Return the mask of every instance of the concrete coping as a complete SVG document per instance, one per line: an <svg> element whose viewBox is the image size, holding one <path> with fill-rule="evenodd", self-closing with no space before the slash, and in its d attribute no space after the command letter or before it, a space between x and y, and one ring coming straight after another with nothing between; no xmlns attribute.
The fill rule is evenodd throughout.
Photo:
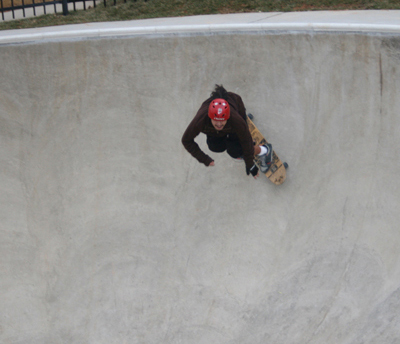
<svg viewBox="0 0 400 344"><path fill-rule="evenodd" d="M0 44L46 41L51 40L62 40L124 36L152 35L189 34L204 34L238 32L283 31L342 32L387 33L400 34L400 11L362 11L314 12L264 13L255 13L199 16L172 18L163 18L117 22L79 24L30 29L10 30L0 31Z"/></svg>

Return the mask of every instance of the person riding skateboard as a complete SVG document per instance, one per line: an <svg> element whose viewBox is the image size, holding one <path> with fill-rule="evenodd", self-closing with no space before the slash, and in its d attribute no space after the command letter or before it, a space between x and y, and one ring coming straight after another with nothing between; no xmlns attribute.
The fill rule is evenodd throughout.
<svg viewBox="0 0 400 344"><path fill-rule="evenodd" d="M204 133L207 137L206 141L210 151L218 153L226 151L233 159L244 159L246 170L247 175L251 174L256 179L259 174L259 170L257 166L254 162L254 156L259 154L261 163L260 169L264 173L267 171L272 160L272 144L267 144L258 146L254 146L253 140L246 121L246 112L244 104L240 96L232 92L227 92L222 85L216 85L214 90L208 99L203 102L194 118L185 131L182 137L182 142L186 150L201 163L207 166L215 166L214 160L202 151L199 146L194 140L200 133Z"/></svg>

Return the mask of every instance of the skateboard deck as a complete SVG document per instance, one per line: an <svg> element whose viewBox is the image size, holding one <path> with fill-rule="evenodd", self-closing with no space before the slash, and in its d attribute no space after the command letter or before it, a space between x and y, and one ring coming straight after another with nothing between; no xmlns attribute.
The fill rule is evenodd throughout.
<svg viewBox="0 0 400 344"><path fill-rule="evenodd" d="M273 149L273 158L270 166L268 170L265 174L268 179L273 183L277 185L281 184L285 181L286 177L286 169L288 168L288 164L286 162L282 162L277 155ZM249 128L250 132L255 143L255 145L262 145L269 142L267 141L255 125L252 120L253 117L250 113L247 117L247 121ZM258 156L255 156L254 161L260 168L260 160Z"/></svg>

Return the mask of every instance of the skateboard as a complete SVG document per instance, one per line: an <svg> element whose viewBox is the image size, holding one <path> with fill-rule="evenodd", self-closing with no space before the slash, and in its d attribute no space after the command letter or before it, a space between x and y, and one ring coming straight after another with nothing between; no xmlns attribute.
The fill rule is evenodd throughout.
<svg viewBox="0 0 400 344"><path fill-rule="evenodd" d="M268 179L273 183L277 185L281 185L285 181L286 177L286 170L289 166L286 162L282 162L277 155L273 149L273 156L271 164L269 168L265 174ZM247 121L251 135L256 145L262 145L269 142L267 141L255 125L252 120L255 117L251 114L247 114ZM254 161L260 169L260 160L258 156L255 156Z"/></svg>

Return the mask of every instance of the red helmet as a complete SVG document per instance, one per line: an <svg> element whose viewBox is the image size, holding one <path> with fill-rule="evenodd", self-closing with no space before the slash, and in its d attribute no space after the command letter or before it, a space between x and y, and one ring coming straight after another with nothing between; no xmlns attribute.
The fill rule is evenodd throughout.
<svg viewBox="0 0 400 344"><path fill-rule="evenodd" d="M212 100L209 106L208 115L212 120L220 121L224 121L229 119L230 115L230 109L229 105L227 101L219 98L220 99L216 99Z"/></svg>

